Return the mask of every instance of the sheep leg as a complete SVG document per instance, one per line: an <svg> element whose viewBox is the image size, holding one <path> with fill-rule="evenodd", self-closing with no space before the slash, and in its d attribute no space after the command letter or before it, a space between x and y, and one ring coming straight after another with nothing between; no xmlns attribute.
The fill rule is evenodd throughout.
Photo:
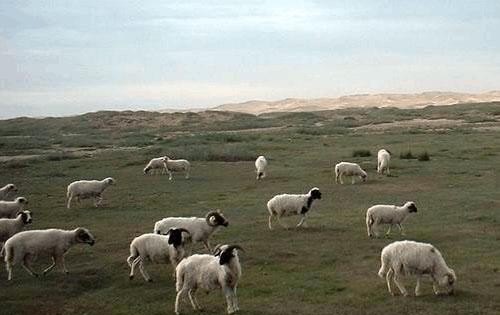
<svg viewBox="0 0 500 315"><path fill-rule="evenodd" d="M204 240L203 242L204 246L208 251L210 253L212 253L212 251L208 240Z"/></svg>
<svg viewBox="0 0 500 315"><path fill-rule="evenodd" d="M394 278L394 283L396 284L400 291L403 296L408 296L408 293L404 285L401 281L401 275L397 273L396 272Z"/></svg>
<svg viewBox="0 0 500 315"><path fill-rule="evenodd" d="M63 254L59 255L54 256L55 261L56 265L58 265L65 274L68 274L69 272L66 267L64 258Z"/></svg>
<svg viewBox="0 0 500 315"><path fill-rule="evenodd" d="M235 286L233 289L234 294L233 299L233 307L235 311L235 312L240 310L239 309L237 294L237 289Z"/></svg>
<svg viewBox="0 0 500 315"><path fill-rule="evenodd" d="M102 196L101 195L97 195L95 198L95 204L94 202L95 207L96 207L100 206L103 200Z"/></svg>
<svg viewBox="0 0 500 315"><path fill-rule="evenodd" d="M171 181L173 179L173 175L171 171L167 169L167 171L169 175L169 180Z"/></svg>
<svg viewBox="0 0 500 315"><path fill-rule="evenodd" d="M130 261L131 259L126 261L130 262L129 263L130 268L131 268L129 276L129 279L133 279L133 278L135 274L135 268L136 268L138 263L141 261L141 257L139 256L138 255L131 263Z"/></svg>
<svg viewBox="0 0 500 315"><path fill-rule="evenodd" d="M52 256L53 263L43 271L43 274L44 276L48 273L56 266L56 262L54 257Z"/></svg>
<svg viewBox="0 0 500 315"><path fill-rule="evenodd" d="M270 215L268 219L268 224L269 230L272 230L272 217L274 216Z"/></svg>
<svg viewBox="0 0 500 315"><path fill-rule="evenodd" d="M71 202L73 198L73 196L71 196L68 198L67 205L67 209L70 209L71 207Z"/></svg>
<svg viewBox="0 0 500 315"><path fill-rule="evenodd" d="M307 215L303 214L300 221L297 225L297 228L302 227L304 225L304 228L305 227L307 226L303 224L305 223L305 219L306 221L306 216Z"/></svg>
<svg viewBox="0 0 500 315"><path fill-rule="evenodd" d="M191 289L189 290L188 291L188 295L193 308L195 310L201 311L202 309L199 304L196 298L195 294L195 290Z"/></svg>
<svg viewBox="0 0 500 315"><path fill-rule="evenodd" d="M397 224L398 227L400 231L401 235L405 235L405 233L403 229L402 224Z"/></svg>
<svg viewBox="0 0 500 315"><path fill-rule="evenodd" d="M189 170L186 170L185 179L189 179Z"/></svg>
<svg viewBox="0 0 500 315"><path fill-rule="evenodd" d="M144 261L141 259L139 262L139 269L141 273L142 274L144 279L148 282L152 282L152 280L144 267Z"/></svg>
<svg viewBox="0 0 500 315"><path fill-rule="evenodd" d="M31 266L32 256L28 254L28 255L25 256L22 262L22 267L31 275L35 277L38 277L38 274L33 270Z"/></svg>
<svg viewBox="0 0 500 315"><path fill-rule="evenodd" d="M278 222L284 229L288 229L288 226L282 223L280 219L280 216L279 215L276 217Z"/></svg>
<svg viewBox="0 0 500 315"><path fill-rule="evenodd" d="M386 276L386 280L388 288L389 293L392 295L394 295L394 292L392 288L391 283L393 279L394 272L392 268L387 272Z"/></svg>
<svg viewBox="0 0 500 315"><path fill-rule="evenodd" d="M344 184L343 179L343 174L340 174L339 176L340 184L344 185L342 184Z"/></svg>
<svg viewBox="0 0 500 315"><path fill-rule="evenodd" d="M237 311L234 308L233 301L234 293L232 289L228 287L224 289L227 305L227 312L228 314L232 314Z"/></svg>
<svg viewBox="0 0 500 315"><path fill-rule="evenodd" d="M417 276L417 281L415 291L415 296L420 296L422 295L421 288L421 276Z"/></svg>
<svg viewBox="0 0 500 315"><path fill-rule="evenodd" d="M179 309L179 305L182 297L186 295L188 292L188 290L184 288L183 288L177 293L176 297L175 306L175 314L179 315L180 314Z"/></svg>
<svg viewBox="0 0 500 315"><path fill-rule="evenodd" d="M12 280L12 275L13 263L10 261L6 261L6 269L8 273L8 281Z"/></svg>
<svg viewBox="0 0 500 315"><path fill-rule="evenodd" d="M389 224L389 226L388 230L385 235L387 238L390 234L392 229L392 224Z"/></svg>

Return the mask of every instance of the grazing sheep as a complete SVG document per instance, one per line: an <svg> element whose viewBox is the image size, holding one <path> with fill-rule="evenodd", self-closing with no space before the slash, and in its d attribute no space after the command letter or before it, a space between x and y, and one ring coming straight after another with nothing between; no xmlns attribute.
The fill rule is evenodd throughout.
<svg viewBox="0 0 500 315"><path fill-rule="evenodd" d="M154 174L155 170L160 170L160 174L166 174L167 170L165 162L166 161L166 157L162 157L156 158L151 159L144 169L143 170L144 174L148 174L148 173L152 175Z"/></svg>
<svg viewBox="0 0 500 315"><path fill-rule="evenodd" d="M202 254L204 255L196 254L182 260L176 268L176 288L177 294L175 304L175 314L180 314L179 305L182 298L188 296L194 310L202 310L196 298L195 293L198 288L207 291L221 289L226 297L227 307L227 313L232 314L239 310L238 302L236 294L236 290L238 282L241 276L241 268L237 250L243 250L239 245L223 245L215 247L215 255Z"/></svg>
<svg viewBox="0 0 500 315"><path fill-rule="evenodd" d="M130 255L127 259L127 262L130 268L131 268L129 278L133 279L136 267L138 264L143 278L150 283L152 280L144 267L145 262L148 258L152 263L159 264L164 264L170 262L174 269L174 277L175 275L175 268L179 262L190 254L190 248L188 248L191 243L191 238L189 233L186 229L180 228L172 228L164 235L150 233L141 235L135 238L130 245Z"/></svg>
<svg viewBox="0 0 500 315"><path fill-rule="evenodd" d="M13 184L8 184L1 188L0 189L0 200L7 200L12 194L17 192L18 191L17 187Z"/></svg>
<svg viewBox="0 0 500 315"><path fill-rule="evenodd" d="M87 229L79 227L73 230L48 229L44 230L34 230L19 232L7 240L3 249L8 276L8 280L12 280L13 266L20 263L30 275L37 277L38 275L32 268L31 263L39 256L45 255L52 257L53 263L43 271L43 276L51 271L56 265L61 268L64 273L68 274L64 260L65 253L74 245L80 243L86 243L92 246L96 242L91 233Z"/></svg>
<svg viewBox="0 0 500 315"><path fill-rule="evenodd" d="M382 174L390 175L389 164L391 158L391 154L390 150L382 149L378 151L377 157L378 161L377 166L377 173Z"/></svg>
<svg viewBox="0 0 500 315"><path fill-rule="evenodd" d="M390 234L392 226L396 224L399 228L401 235L405 235L404 234L402 223L407 217L411 213L417 213L417 208L414 202L408 201L403 206L389 205L376 205L369 208L366 213L366 223L368 236L372 238L373 232L373 227L383 224L389 224L389 228L386 234L387 237Z"/></svg>
<svg viewBox="0 0 500 315"><path fill-rule="evenodd" d="M307 194L283 194L277 195L268 201L267 206L269 213L268 226L271 231L272 229L272 218L275 217L280 225L287 228L284 224L281 223L280 218L284 216L301 215L301 219L297 226L300 227L304 224L308 212L311 208L315 200L320 199L322 195L319 189L315 187L310 190Z"/></svg>
<svg viewBox="0 0 500 315"><path fill-rule="evenodd" d="M0 201L0 218L15 218L18 212L23 211L24 208L28 203L27 199L23 197L18 197L13 201Z"/></svg>
<svg viewBox="0 0 500 315"><path fill-rule="evenodd" d="M116 183L114 179L110 177L101 180L81 180L73 182L67 187L67 208L70 209L72 199L75 198L79 203L81 198L82 199L94 198L94 204L97 208L101 203L103 199L102 194L107 187Z"/></svg>
<svg viewBox="0 0 500 315"><path fill-rule="evenodd" d="M381 267L378 274L382 279L385 277L387 283L389 294L396 295L391 286L391 279L396 285L404 296L408 296L408 292L401 281L401 277L407 275L417 275L417 282L415 290L415 295L419 297L422 293L420 289L421 285L421 279L423 275L430 275L433 281L433 290L436 295L440 294L438 287L440 286L445 288L447 294L453 294L454 286L457 278L453 269L449 268L441 254L433 245L411 241L397 241L386 246L381 253Z"/></svg>
<svg viewBox="0 0 500 315"><path fill-rule="evenodd" d="M154 228L154 233L159 234L165 234L169 229L174 227L187 229L191 235L193 243L202 242L207 250L211 252L209 241L209 239L214 232L221 226L227 227L229 223L220 211L221 210L211 211L206 214L205 218L191 217L168 217L156 222Z"/></svg>
<svg viewBox="0 0 500 315"><path fill-rule="evenodd" d="M343 184L343 176L351 176L352 182L353 185L355 182L355 176L357 176L364 182L365 182L367 178L367 174L359 165L355 163L345 162L341 162L335 165L336 184L340 181L340 183Z"/></svg>
<svg viewBox="0 0 500 315"><path fill-rule="evenodd" d="M257 174L257 178L256 179L258 180L266 177L266 168L268 163L267 162L266 158L264 156L260 156L256 159L255 164Z"/></svg>
<svg viewBox="0 0 500 315"><path fill-rule="evenodd" d="M165 163L166 169L169 175L169 180L173 180L173 176L172 173L175 172L179 172L184 171L185 173L185 178L189 180L190 162L184 159L174 160L170 159L169 157L165 157Z"/></svg>
<svg viewBox="0 0 500 315"><path fill-rule="evenodd" d="M17 217L13 219L4 218L0 219L0 243L2 246L4 242L15 234L21 231L24 226L32 223L32 212L28 211L17 212Z"/></svg>

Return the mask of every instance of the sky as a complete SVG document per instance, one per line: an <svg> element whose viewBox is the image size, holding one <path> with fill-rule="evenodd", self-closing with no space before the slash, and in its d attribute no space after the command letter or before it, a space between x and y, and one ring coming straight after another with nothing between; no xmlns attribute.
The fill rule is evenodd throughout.
<svg viewBox="0 0 500 315"><path fill-rule="evenodd" d="M305 98L333 97L362 93L409 93L427 91L483 92L500 89L500 1L393 0L353 1L237 1L167 1L88 0L84 1L9 1L0 1L0 118L23 116L62 116L107 109L119 110L199 108L250 100L276 100L290 97Z"/></svg>

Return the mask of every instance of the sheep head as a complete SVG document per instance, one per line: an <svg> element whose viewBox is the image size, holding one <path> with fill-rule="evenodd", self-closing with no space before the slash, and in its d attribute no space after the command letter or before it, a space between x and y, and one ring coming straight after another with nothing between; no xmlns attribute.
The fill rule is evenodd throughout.
<svg viewBox="0 0 500 315"><path fill-rule="evenodd" d="M448 269L448 271L442 276L438 279L439 286L443 287L446 291L445 293L451 296L454 292L454 286L456 282L457 278L455 273L453 269Z"/></svg>
<svg viewBox="0 0 500 315"><path fill-rule="evenodd" d="M29 211L21 211L16 214L16 217L21 216L23 224L31 224L32 222L32 213Z"/></svg>
<svg viewBox="0 0 500 315"><path fill-rule="evenodd" d="M168 244L172 245L176 248L182 244L183 243L183 239L182 234L184 232L188 234L188 238L190 238L190 233L187 229L181 228L170 228L164 235L169 235Z"/></svg>
<svg viewBox="0 0 500 315"><path fill-rule="evenodd" d="M414 202L410 201L409 201L405 203L404 207L407 208L410 213L417 212L417 208Z"/></svg>
<svg viewBox="0 0 500 315"><path fill-rule="evenodd" d="M116 184L116 182L114 178L110 177L106 178L105 177L104 182L108 185L112 185Z"/></svg>
<svg viewBox="0 0 500 315"><path fill-rule="evenodd" d="M232 258L237 256L237 251L235 253L234 250L239 250L244 251L242 247L238 245L222 245L218 244L214 249L214 256L220 256L219 262L221 266L222 265L229 263Z"/></svg>
<svg viewBox="0 0 500 315"><path fill-rule="evenodd" d="M28 202L26 198L22 197L19 197L15 199L15 202L21 204L28 204Z"/></svg>
<svg viewBox="0 0 500 315"><path fill-rule="evenodd" d="M145 167L143 170L143 173L146 174L151 170L151 167L147 167L149 166Z"/></svg>
<svg viewBox="0 0 500 315"><path fill-rule="evenodd" d="M321 199L322 195L322 194L319 189L320 188L315 187L313 188L309 191L309 194L313 200L316 199Z"/></svg>
<svg viewBox="0 0 500 315"><path fill-rule="evenodd" d="M90 232L89 230L85 228L80 227L74 230L75 234L75 239L77 243L86 243L92 246L93 246L95 242L95 238L94 237Z"/></svg>
<svg viewBox="0 0 500 315"><path fill-rule="evenodd" d="M6 188L7 192L16 192L18 191L17 187L13 184L10 184L6 185Z"/></svg>
<svg viewBox="0 0 500 315"><path fill-rule="evenodd" d="M223 226L227 227L229 223L220 211L221 210L215 210L217 211L212 211L208 212L206 216L206 220L207 224L214 227L222 225Z"/></svg>

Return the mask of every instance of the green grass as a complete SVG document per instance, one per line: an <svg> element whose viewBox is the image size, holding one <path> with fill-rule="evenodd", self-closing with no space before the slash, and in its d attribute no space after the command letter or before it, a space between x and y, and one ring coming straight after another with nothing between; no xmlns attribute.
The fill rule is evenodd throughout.
<svg viewBox="0 0 500 315"><path fill-rule="evenodd" d="M364 133L354 132L313 134L300 132L293 126L289 129L257 134L251 133L218 135L182 134L152 142L146 141L135 150L104 151L89 158L68 158L64 155L49 158L0 164L0 184L12 181L29 200L29 208L34 214L32 229L88 227L98 240L95 246L74 246L66 256L69 276L56 271L43 278L31 278L20 266L15 269L13 282L7 283L5 270L0 273L1 314L173 314L175 292L171 266L146 266L155 282L146 284L139 275L132 281L128 280L127 256L129 243L135 236L152 231L155 221L166 216L202 216L210 209L221 208L231 224L214 235L212 243L238 243L247 250L240 254L243 272L238 291L241 314L497 314L500 307L500 245L498 185L500 138L498 132L450 130L443 133ZM449 266L455 269L458 277L456 296L434 297L429 279L424 282L425 297L392 297L387 293L385 281L377 277L380 251L386 244L399 239L410 239L432 243L442 252ZM355 147L375 152L384 145L394 152L406 152L409 142L414 152L424 152L432 147L432 159L425 164L413 159L391 159L391 177L376 175L376 159L372 156L351 158L368 171L368 182L360 184L335 185L332 165L350 155ZM284 230L277 226L273 232L268 231L266 201L276 194L305 192L314 186L322 190L323 198L311 211L307 229ZM400 236L395 229L391 239L368 239L364 223L364 213L369 206L379 203L401 204L407 200L414 200L420 210L405 223L407 237ZM96 210L88 200L70 210L65 208L65 190L68 183L81 178L102 178L113 176L118 182L106 192L104 206ZM188 181L178 174L172 182L166 176L144 176L141 171L147 161L158 154L169 154L192 159L192 177ZM204 315L225 313L225 302L220 291L205 295L199 291L198 298L205 309ZM262 181L255 181L253 159L263 153L269 160L268 176ZM310 115L292 115L287 118L306 121L319 119ZM154 139L156 133L144 130L135 139ZM38 271L49 264L48 259L40 256L35 266ZM384 111L378 119L382 122L399 111ZM405 280L408 291L412 292L415 284L414 277ZM183 314L195 314L186 302L182 307ZM9 148L21 154L38 148L18 149L14 146ZM283 220L291 226L299 220L294 217ZM431 108L434 116L441 111L437 108ZM123 136L133 136L133 132L122 132Z"/></svg>

